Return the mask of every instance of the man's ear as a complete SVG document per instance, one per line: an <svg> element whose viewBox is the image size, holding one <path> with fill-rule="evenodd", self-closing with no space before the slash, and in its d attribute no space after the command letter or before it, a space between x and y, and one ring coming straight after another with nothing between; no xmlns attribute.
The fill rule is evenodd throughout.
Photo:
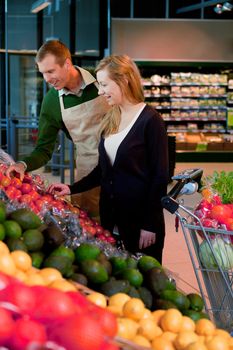
<svg viewBox="0 0 233 350"><path fill-rule="evenodd" d="M72 66L72 63L70 59L68 58L67 57L64 64L68 71Z"/></svg>

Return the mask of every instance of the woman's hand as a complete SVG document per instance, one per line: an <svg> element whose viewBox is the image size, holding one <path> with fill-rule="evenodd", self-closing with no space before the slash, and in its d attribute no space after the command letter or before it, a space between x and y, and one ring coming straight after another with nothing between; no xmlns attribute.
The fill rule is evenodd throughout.
<svg viewBox="0 0 233 350"><path fill-rule="evenodd" d="M148 231L142 229L140 232L139 248L141 249L146 248L155 243L156 241L156 233Z"/></svg>
<svg viewBox="0 0 233 350"><path fill-rule="evenodd" d="M70 195L70 189L68 185L60 183L56 183L51 185L47 188L47 190L48 192L55 195L61 196L66 195Z"/></svg>

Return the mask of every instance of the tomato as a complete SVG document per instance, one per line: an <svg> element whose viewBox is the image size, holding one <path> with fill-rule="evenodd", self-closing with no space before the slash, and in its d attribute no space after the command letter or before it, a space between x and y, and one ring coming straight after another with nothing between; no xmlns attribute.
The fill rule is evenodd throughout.
<svg viewBox="0 0 233 350"><path fill-rule="evenodd" d="M66 292L66 293L71 299L75 304L77 307L77 309L84 310L84 311L89 307L90 303L87 298L77 291L78 292L68 291L70 292Z"/></svg>
<svg viewBox="0 0 233 350"><path fill-rule="evenodd" d="M36 293L37 295L37 306L33 315L35 319L45 323L48 323L54 320L58 320L73 315L76 311L75 305L71 298L63 292L59 290L50 288L44 288L40 294Z"/></svg>
<svg viewBox="0 0 233 350"><path fill-rule="evenodd" d="M118 328L117 323L116 316L112 313L108 311L103 308L99 307L95 305L93 309L90 313L90 317L91 317L97 321L101 326L103 330L104 334L110 337L114 337L117 333Z"/></svg>
<svg viewBox="0 0 233 350"><path fill-rule="evenodd" d="M26 318L21 318L15 321L14 334L10 342L10 347L14 349L15 350L23 350L28 349L30 345L34 342L38 345L44 345L47 340L47 338L46 331L44 326L38 322L27 318L25 317Z"/></svg>
<svg viewBox="0 0 233 350"><path fill-rule="evenodd" d="M1 181L1 185L4 187L6 187L10 185L11 181L11 179L4 175L3 174Z"/></svg>
<svg viewBox="0 0 233 350"><path fill-rule="evenodd" d="M44 202L49 203L53 200L53 196L49 194L46 194L41 197L41 198Z"/></svg>
<svg viewBox="0 0 233 350"><path fill-rule="evenodd" d="M48 336L50 340L54 341L58 344L70 350L98 350L102 349L102 345L104 341L104 333L102 328L98 322L92 318L87 313L82 315L74 315L54 325L51 329Z"/></svg>
<svg viewBox="0 0 233 350"><path fill-rule="evenodd" d="M55 208L60 211L60 210L64 210L64 205L62 201L58 200L52 200L50 203L53 208Z"/></svg>
<svg viewBox="0 0 233 350"><path fill-rule="evenodd" d="M87 218L88 216L86 211L80 209L79 216L81 218Z"/></svg>
<svg viewBox="0 0 233 350"><path fill-rule="evenodd" d="M27 183L22 183L21 188L21 192L24 194L26 194L30 192L31 190L31 184Z"/></svg>
<svg viewBox="0 0 233 350"><path fill-rule="evenodd" d="M96 228L94 226L88 225L84 225L83 228L85 231L92 235L95 235L96 233Z"/></svg>
<svg viewBox="0 0 233 350"><path fill-rule="evenodd" d="M101 350L120 350L120 348L116 344L105 341L102 345L101 348Z"/></svg>
<svg viewBox="0 0 233 350"><path fill-rule="evenodd" d="M32 190L28 193L31 197L32 201L35 201L41 197L39 193L37 191L33 190Z"/></svg>
<svg viewBox="0 0 233 350"><path fill-rule="evenodd" d="M225 219L225 223L227 230L232 231L233 231L233 217L230 217Z"/></svg>
<svg viewBox="0 0 233 350"><path fill-rule="evenodd" d="M24 174L23 183L30 183L28 184L32 183L33 180L32 179L31 175L30 175L27 173Z"/></svg>
<svg viewBox="0 0 233 350"><path fill-rule="evenodd" d="M1 291L0 295L0 299L11 303L18 309L20 313L24 313L28 314L32 313L36 305L36 299L35 294L31 288L19 282L14 282L10 284L9 284L5 289Z"/></svg>
<svg viewBox="0 0 233 350"><path fill-rule="evenodd" d="M4 274L0 272L0 291L8 286L8 284L10 284L12 280L11 277Z"/></svg>
<svg viewBox="0 0 233 350"><path fill-rule="evenodd" d="M9 311L1 307L0 308L0 346L5 345L10 338L11 338L14 330L14 327L15 323L11 314Z"/></svg>
<svg viewBox="0 0 233 350"><path fill-rule="evenodd" d="M11 185L15 187L16 188L21 188L22 184L22 182L19 178L15 177L11 179Z"/></svg>
<svg viewBox="0 0 233 350"><path fill-rule="evenodd" d="M223 224L225 223L225 219L231 217L231 210L227 205L221 204L222 205L217 205L213 206L213 207L210 212L210 217L216 220L220 223Z"/></svg>
<svg viewBox="0 0 233 350"><path fill-rule="evenodd" d="M21 203L30 204L32 200L30 195L28 194L23 194L19 199L19 200Z"/></svg>
<svg viewBox="0 0 233 350"><path fill-rule="evenodd" d="M46 205L44 201L43 202L42 198L40 198L36 200L35 203L35 204L39 211L41 211Z"/></svg>

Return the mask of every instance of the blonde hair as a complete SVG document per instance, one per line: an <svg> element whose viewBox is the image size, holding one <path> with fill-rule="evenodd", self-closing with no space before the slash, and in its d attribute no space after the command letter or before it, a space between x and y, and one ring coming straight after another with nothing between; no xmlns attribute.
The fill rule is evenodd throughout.
<svg viewBox="0 0 233 350"><path fill-rule="evenodd" d="M109 78L115 82L120 88L123 94L131 103L136 104L144 101L144 95L143 88L141 82L141 76L139 70L137 66L129 56L125 55L111 55L102 59L99 63L95 70L96 73L106 68L108 71ZM119 126L121 118L120 114L120 110L118 106L114 106L105 116L101 123L99 133L105 136L115 133L118 131Z"/></svg>
<svg viewBox="0 0 233 350"><path fill-rule="evenodd" d="M71 61L71 55L70 51L61 41L57 40L49 40L42 45L38 51L35 59L36 63L40 62L49 54L53 55L56 59L56 63L63 67L64 64L66 59L69 58Z"/></svg>

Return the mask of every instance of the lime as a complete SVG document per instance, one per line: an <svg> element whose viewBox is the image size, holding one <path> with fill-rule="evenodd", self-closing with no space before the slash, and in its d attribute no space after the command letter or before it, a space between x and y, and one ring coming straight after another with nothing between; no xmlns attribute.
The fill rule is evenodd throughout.
<svg viewBox="0 0 233 350"><path fill-rule="evenodd" d="M129 257L126 259L127 267L130 268L137 268L137 264L138 262L135 258L131 257Z"/></svg>
<svg viewBox="0 0 233 350"><path fill-rule="evenodd" d="M0 203L0 223L4 222L6 218L6 211L5 204L2 202L4 205L1 205Z"/></svg>
<svg viewBox="0 0 233 350"><path fill-rule="evenodd" d="M125 269L127 268L127 262L126 258L119 256L112 256L114 257L110 258L110 261L112 265L112 274L115 275L121 272Z"/></svg>
<svg viewBox="0 0 233 350"><path fill-rule="evenodd" d="M22 233L22 229L21 227L16 221L12 220L5 220L3 224L6 232L5 232L7 237L13 238L17 238L21 237Z"/></svg>
<svg viewBox="0 0 233 350"><path fill-rule="evenodd" d="M188 298L190 302L190 309L197 311L202 311L202 310L204 306L204 302L202 298L199 294L193 293L191 293L187 295Z"/></svg>
<svg viewBox="0 0 233 350"><path fill-rule="evenodd" d="M152 268L157 267L161 267L161 265L158 260L151 256L150 256L145 255L141 257L138 262L138 267L141 272L145 272L151 269Z"/></svg>
<svg viewBox="0 0 233 350"><path fill-rule="evenodd" d="M0 240L4 240L5 236L5 228L3 224L1 222L0 225Z"/></svg>
<svg viewBox="0 0 233 350"><path fill-rule="evenodd" d="M26 246L22 240L21 238L8 238L6 242L8 247L10 251L21 250L26 252L28 251Z"/></svg>
<svg viewBox="0 0 233 350"><path fill-rule="evenodd" d="M126 268L126 269L122 271L122 278L128 280L131 285L135 287L140 287L143 281L143 276L139 270L132 268Z"/></svg>
<svg viewBox="0 0 233 350"><path fill-rule="evenodd" d="M203 318L201 314L202 313L194 310L189 309L187 310L182 310L183 315L190 317L194 322L198 321L199 319Z"/></svg>
<svg viewBox="0 0 233 350"><path fill-rule="evenodd" d="M77 263L80 263L85 260L96 259L100 253L101 252L99 248L96 245L88 243L81 243L80 246L75 249L75 259Z"/></svg>
<svg viewBox="0 0 233 350"><path fill-rule="evenodd" d="M40 250L43 246L44 242L44 237L42 233L39 230L35 229L29 229L25 231L24 231L22 236L23 240L29 251L36 251Z"/></svg>
<svg viewBox="0 0 233 350"><path fill-rule="evenodd" d="M52 252L50 255L53 256L64 256L70 259L72 262L73 263L75 259L75 255L74 251L70 248L67 247L63 245L61 245L54 250Z"/></svg>
<svg viewBox="0 0 233 350"><path fill-rule="evenodd" d="M82 271L87 278L89 282L97 284L101 284L107 281L108 279L108 274L105 268L101 263L96 260L92 259L88 259L90 260L86 260L81 263L81 267Z"/></svg>
<svg viewBox="0 0 233 350"><path fill-rule="evenodd" d="M30 255L32 259L32 266L36 268L40 268L42 265L44 258L44 253L40 251L34 251L36 252L31 252Z"/></svg>

